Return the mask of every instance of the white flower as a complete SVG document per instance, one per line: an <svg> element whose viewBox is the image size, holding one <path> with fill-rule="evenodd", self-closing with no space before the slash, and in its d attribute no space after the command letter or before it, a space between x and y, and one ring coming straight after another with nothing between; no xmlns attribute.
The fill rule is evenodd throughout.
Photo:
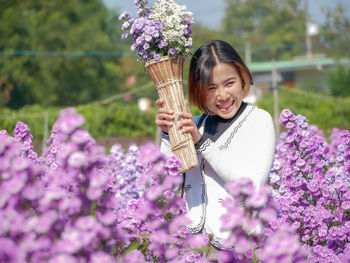
<svg viewBox="0 0 350 263"><path fill-rule="evenodd" d="M136 40L136 44L139 45L141 45L144 41L142 37L138 37Z"/></svg>
<svg viewBox="0 0 350 263"><path fill-rule="evenodd" d="M149 42L152 40L152 37L148 35L146 35L145 38L146 41Z"/></svg>
<svg viewBox="0 0 350 263"><path fill-rule="evenodd" d="M192 46L192 38L189 38L189 39L185 41L185 46Z"/></svg>
<svg viewBox="0 0 350 263"><path fill-rule="evenodd" d="M144 50L150 49L148 48L150 47L148 43L145 43L143 46Z"/></svg>
<svg viewBox="0 0 350 263"><path fill-rule="evenodd" d="M119 16L119 20L121 20L125 18L126 16L127 18L128 13L129 12L125 11Z"/></svg>
<svg viewBox="0 0 350 263"><path fill-rule="evenodd" d="M122 30L125 30L129 28L130 24L130 23L126 21L126 23L125 21L122 25Z"/></svg>

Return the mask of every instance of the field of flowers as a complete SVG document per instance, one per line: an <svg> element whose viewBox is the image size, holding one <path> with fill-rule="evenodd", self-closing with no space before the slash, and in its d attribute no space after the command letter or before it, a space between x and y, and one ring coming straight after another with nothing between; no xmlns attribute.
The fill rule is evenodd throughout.
<svg viewBox="0 0 350 263"><path fill-rule="evenodd" d="M13 138L3 129L0 134L0 262L62 262L66 263L85 262L211 262L206 258L210 236L201 234L191 235L186 228L188 220L184 214L185 208L184 200L178 193L183 179L177 170L180 165L176 157L165 158L154 144L147 144L140 147L132 145L125 151L119 144L115 144L108 154L82 126L86 120L71 107L61 112L52 130L46 151L40 157L33 151L32 136L28 126L21 122L17 123ZM227 213L222 218L224 228L232 232L226 242L227 246L234 247L234 251L220 251L217 262L350 262L350 131L334 129L328 141L317 127L308 124L306 117L296 116L288 110L283 110L280 119L286 130L278 140L274 162L269 179L269 184L256 191L251 181L243 179L229 182L226 187L233 197L222 201Z"/></svg>

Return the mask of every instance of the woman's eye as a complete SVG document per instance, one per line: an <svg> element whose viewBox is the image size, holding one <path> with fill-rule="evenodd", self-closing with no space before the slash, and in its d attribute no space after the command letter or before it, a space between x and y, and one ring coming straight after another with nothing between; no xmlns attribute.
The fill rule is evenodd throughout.
<svg viewBox="0 0 350 263"><path fill-rule="evenodd" d="M228 86L233 86L235 82L231 81L233 82L229 82L225 85Z"/></svg>
<svg viewBox="0 0 350 263"><path fill-rule="evenodd" d="M215 90L215 87L209 87L208 90L211 91Z"/></svg>

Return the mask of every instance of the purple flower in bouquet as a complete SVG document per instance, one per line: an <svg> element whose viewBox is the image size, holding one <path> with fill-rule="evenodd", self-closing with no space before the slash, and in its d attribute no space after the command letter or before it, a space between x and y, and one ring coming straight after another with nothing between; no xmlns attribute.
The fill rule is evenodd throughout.
<svg viewBox="0 0 350 263"><path fill-rule="evenodd" d="M159 48L161 49L169 45L168 44L166 41L163 41L161 40L158 45Z"/></svg>
<svg viewBox="0 0 350 263"><path fill-rule="evenodd" d="M181 56L185 56L189 54L192 47L192 40L191 36L192 30L190 26L195 23L192 17L192 13L187 11L185 6L181 6L177 4L172 0L156 0L150 9L147 5L147 1L139 0L134 1L138 16L134 19L130 16L128 12L123 12L119 17L119 19L124 21L122 28L123 32L122 37L124 39L130 36L134 43L131 47L131 51L136 51L139 60L146 62L152 59L159 60L161 56L172 56L176 55Z"/></svg>
<svg viewBox="0 0 350 263"><path fill-rule="evenodd" d="M169 50L169 54L172 56L176 54L176 49L174 48L170 48Z"/></svg>
<svg viewBox="0 0 350 263"><path fill-rule="evenodd" d="M162 58L161 57L159 54L155 54L154 57L155 60L158 61Z"/></svg>
<svg viewBox="0 0 350 263"><path fill-rule="evenodd" d="M130 14L126 11L125 11L119 16L119 20L126 19L124 18L129 19L131 18Z"/></svg>

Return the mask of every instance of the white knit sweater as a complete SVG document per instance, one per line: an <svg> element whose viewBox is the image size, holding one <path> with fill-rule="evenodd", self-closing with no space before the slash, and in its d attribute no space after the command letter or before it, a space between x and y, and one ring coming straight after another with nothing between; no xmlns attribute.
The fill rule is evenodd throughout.
<svg viewBox="0 0 350 263"><path fill-rule="evenodd" d="M212 244L218 248L225 248L222 244L224 239L228 237L228 232L220 231L221 225L220 215L226 213L226 209L221 206L221 201L230 196L225 189L225 183L231 180L246 177L251 179L256 187L259 187L265 183L273 161L275 146L275 132L273 123L271 117L267 112L252 105L248 104L245 108L230 126L217 138L215 142L209 138L204 141L197 150L198 154L199 166L186 172L184 187L186 199L186 204L188 211L187 215L192 221L188 227L193 234L201 231L213 235ZM172 154L168 139L164 135L162 139L161 151L168 155ZM199 127L199 131L203 134L206 120L204 120Z"/></svg>

